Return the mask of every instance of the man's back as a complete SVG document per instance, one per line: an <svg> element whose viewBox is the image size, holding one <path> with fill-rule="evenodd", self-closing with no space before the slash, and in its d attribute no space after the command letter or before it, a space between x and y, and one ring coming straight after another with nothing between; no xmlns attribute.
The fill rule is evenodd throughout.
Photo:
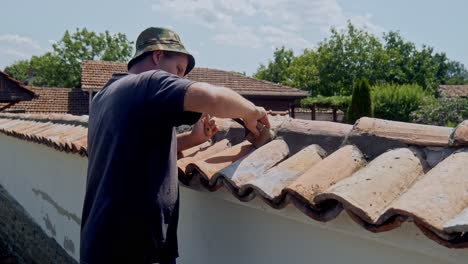
<svg viewBox="0 0 468 264"><path fill-rule="evenodd" d="M87 188L82 218L81 259L82 263L107 263L111 262L148 263L178 257L176 233L178 218L178 184L176 166L176 142L174 126L184 123L193 124L201 115L183 111L183 102L186 89L192 83L162 71L149 71L139 74L116 74L95 97L91 105L88 132L88 152L89 156Z"/></svg>

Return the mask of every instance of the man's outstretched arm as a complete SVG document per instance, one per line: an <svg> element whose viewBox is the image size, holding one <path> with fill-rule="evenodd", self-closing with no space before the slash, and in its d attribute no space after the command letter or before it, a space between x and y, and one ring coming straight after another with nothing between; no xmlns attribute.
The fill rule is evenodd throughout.
<svg viewBox="0 0 468 264"><path fill-rule="evenodd" d="M258 121L269 128L270 124L265 109L256 106L251 102L232 90L228 88L218 86L214 86L206 83L193 83L188 89L185 95L184 104L184 110L189 111L209 114L216 117L225 118L242 118L246 126L254 135L258 136L259 132L256 127Z"/></svg>
<svg viewBox="0 0 468 264"><path fill-rule="evenodd" d="M205 83L198 82L191 85L186 92L184 100L184 110L189 111L203 113L222 118L242 118L246 126L254 135L258 136L259 132L257 129L257 122L260 122L269 128L270 126L266 111L261 107L257 107L252 103L230 89L223 87L215 86ZM194 127L192 133L183 134L178 136L178 152L200 144L208 140L213 135L204 135L203 126L204 120L200 120ZM215 129L214 120L210 120L209 125ZM215 134L216 130L212 133Z"/></svg>

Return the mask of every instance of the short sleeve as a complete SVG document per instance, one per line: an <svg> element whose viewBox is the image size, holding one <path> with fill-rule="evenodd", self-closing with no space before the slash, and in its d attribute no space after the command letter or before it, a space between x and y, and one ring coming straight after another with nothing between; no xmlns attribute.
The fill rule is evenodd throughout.
<svg viewBox="0 0 468 264"><path fill-rule="evenodd" d="M196 82L194 82L166 72L161 70L154 71L149 80L148 85L147 103L151 112L151 114L156 115L167 122L172 126L187 125L192 125L200 119L201 114L196 112L184 111L184 100L186 92L190 85Z"/></svg>

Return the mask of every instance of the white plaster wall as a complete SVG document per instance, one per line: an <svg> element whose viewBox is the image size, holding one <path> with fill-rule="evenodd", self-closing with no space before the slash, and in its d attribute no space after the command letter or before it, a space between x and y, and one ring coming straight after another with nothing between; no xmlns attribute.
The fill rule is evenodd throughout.
<svg viewBox="0 0 468 264"><path fill-rule="evenodd" d="M468 249L448 249L428 239L411 223L405 224L400 228L387 232L375 234L363 229L355 223L344 213L331 222L323 223L312 220L291 206L281 210L276 210L266 206L259 198L245 204L234 198L223 189L213 193L201 192L181 187L181 210L179 232L179 252L181 256L177 262L181 264L194 264L217 263L229 264L248 263L262 264L283 263L295 264L306 263L317 264L328 263L369 263L390 264L401 263L424 264L447 263L467 263Z"/></svg>
<svg viewBox="0 0 468 264"><path fill-rule="evenodd" d="M65 246L65 240L69 240L66 249L69 254L78 260L79 254L80 221L85 188L87 163L87 159L75 154L68 154L40 144L29 142L0 134L0 183L25 209L41 227L61 245Z"/></svg>
<svg viewBox="0 0 468 264"><path fill-rule="evenodd" d="M345 214L328 223L320 223L309 218L293 207L278 210L272 209L257 199L248 203L238 201L223 189L213 193L203 192L181 187L181 210L179 232L180 257L177 262L182 264L237 263L254 263L258 264L287 263L416 263L465 263L468 258L468 249L447 249L428 239L410 223L389 232L374 234L363 229L356 224ZM78 259L80 225L74 220L81 216L82 204L85 190L87 159L75 154L69 154L38 144L21 140L0 134L0 184L22 205L50 236L55 228L55 238L62 247L66 238L72 242L74 250L67 249L69 254Z"/></svg>

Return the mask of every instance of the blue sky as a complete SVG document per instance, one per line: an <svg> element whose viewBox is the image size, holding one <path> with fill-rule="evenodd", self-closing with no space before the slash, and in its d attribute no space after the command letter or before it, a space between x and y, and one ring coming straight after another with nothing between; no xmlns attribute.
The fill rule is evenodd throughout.
<svg viewBox="0 0 468 264"><path fill-rule="evenodd" d="M3 2L0 20L0 69L19 59L29 58L32 54L39 55L50 50L51 43L60 39L64 31L83 27L100 32L106 30L125 33L133 41L143 29L149 26L163 26L172 28L178 32L187 48L192 51L196 58L198 66L245 72L249 75L256 71L260 63L265 63L270 58L275 47L285 46L299 53L304 48L313 47L328 34L330 26L341 27L345 26L347 20L378 35L389 30L399 30L405 38L419 45L426 44L446 53L452 59L460 61L468 67L468 17L465 12L468 8L468 0L447 0L443 1L425 0L372 0L233 0L229 1L213 0L112 0L83 0L79 1L59 0L17 0Z"/></svg>

